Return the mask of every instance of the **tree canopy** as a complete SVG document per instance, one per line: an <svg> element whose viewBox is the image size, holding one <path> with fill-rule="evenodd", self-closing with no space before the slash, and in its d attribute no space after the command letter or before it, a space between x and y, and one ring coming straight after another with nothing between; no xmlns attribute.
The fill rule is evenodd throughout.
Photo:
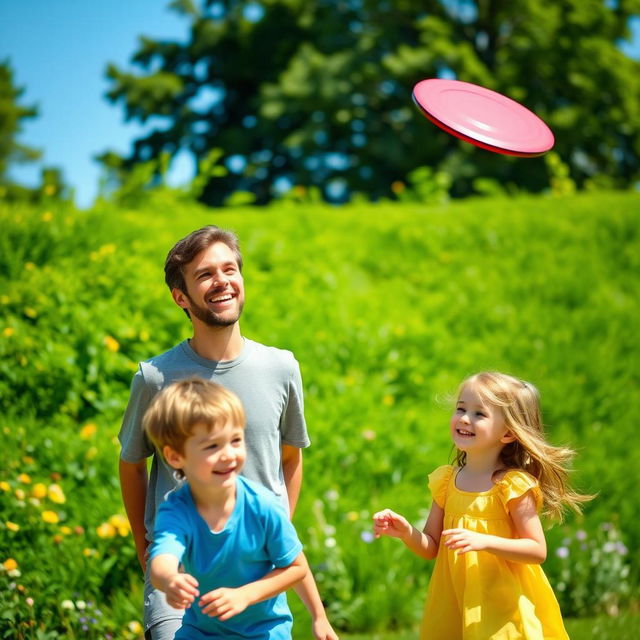
<svg viewBox="0 0 640 640"><path fill-rule="evenodd" d="M190 23L190 35L184 42L155 40L143 36L132 59L137 72L127 72L112 64L107 68L110 101L123 107L127 118L148 124L149 131L137 139L123 165L128 167L185 149L191 151L204 181L201 200L219 205L234 191L250 191L261 204L292 185L317 186L328 200L342 201L357 192L373 199L397 194L417 168L426 166L449 175L452 195L463 196L474 192L482 180L534 192L548 187L549 178L544 159L515 159L480 150L443 133L423 118L411 104L413 84L428 77L453 77L491 88L525 104L547 122L556 135L556 151L579 187L592 183L625 188L640 178L640 63L621 53L619 42L629 36L629 18L640 13L640 0L555 0L345 0L174 0L169 6Z"/></svg>
<svg viewBox="0 0 640 640"><path fill-rule="evenodd" d="M27 107L19 104L19 100L24 92L24 88L15 87L12 69L8 61L0 61L0 185L5 185L10 182L7 174L10 166L14 163L32 162L38 159L42 153L38 150L20 143L17 139L21 131L22 120L33 118L38 115L37 109L32 106Z"/></svg>
<svg viewBox="0 0 640 640"><path fill-rule="evenodd" d="M18 139L21 133L23 121L37 117L38 109L34 106L25 106L19 103L25 88L15 86L12 69L8 61L0 61L0 197L12 201L16 200L37 202L46 199L67 199L72 195L64 182L61 170L55 167L41 167L40 184L35 187L28 187L18 183L9 176L10 168L17 164L35 162L40 159L42 154L40 150L21 143Z"/></svg>

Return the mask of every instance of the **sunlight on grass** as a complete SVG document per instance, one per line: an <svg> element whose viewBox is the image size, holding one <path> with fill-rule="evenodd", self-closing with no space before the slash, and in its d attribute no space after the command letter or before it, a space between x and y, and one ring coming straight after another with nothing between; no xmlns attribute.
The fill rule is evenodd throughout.
<svg viewBox="0 0 640 640"><path fill-rule="evenodd" d="M565 620L566 630L572 640L591 640L596 637L600 640L636 640L640 635L640 615L633 613L625 613L617 617L606 617ZM365 634L349 635L341 634L341 640L418 640L418 630L413 631L393 632L383 632L371 634Z"/></svg>

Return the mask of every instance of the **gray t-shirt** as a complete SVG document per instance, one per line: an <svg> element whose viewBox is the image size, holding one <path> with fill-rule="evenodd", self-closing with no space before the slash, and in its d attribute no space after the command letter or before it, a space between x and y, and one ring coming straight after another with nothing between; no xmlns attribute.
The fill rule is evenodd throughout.
<svg viewBox="0 0 640 640"><path fill-rule="evenodd" d="M264 345L244 338L244 346L239 356L234 360L222 362L208 360L198 355L186 340L163 354L141 363L132 381L130 398L119 435L122 461L134 463L153 455L145 513L145 524L148 540L153 532L156 508L177 485L173 470L155 451L142 429L142 418L153 398L161 389L178 380L195 375L218 383L237 394L243 405L246 416L246 430L245 437L247 452L243 475L268 488L281 498L288 510L288 502L283 476L281 450L283 444L303 448L310 445L304 416L302 384L299 366L291 352Z"/></svg>

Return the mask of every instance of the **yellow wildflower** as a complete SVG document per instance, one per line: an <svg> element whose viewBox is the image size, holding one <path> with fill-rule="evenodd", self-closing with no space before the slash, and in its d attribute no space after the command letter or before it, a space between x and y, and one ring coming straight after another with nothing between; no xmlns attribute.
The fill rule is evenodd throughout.
<svg viewBox="0 0 640 640"><path fill-rule="evenodd" d="M30 271L32 271L36 269L36 265L32 262L26 262L24 266L25 270Z"/></svg>
<svg viewBox="0 0 640 640"><path fill-rule="evenodd" d="M34 485L32 492L33 497L41 499L47 496L47 487L42 483L38 483Z"/></svg>
<svg viewBox="0 0 640 640"><path fill-rule="evenodd" d="M60 527L60 532L64 535L69 535L72 533L72 529L69 527L64 525Z"/></svg>
<svg viewBox="0 0 640 640"><path fill-rule="evenodd" d="M384 396L382 401L385 406L391 406L394 404L395 400L393 395L389 394L388 394Z"/></svg>
<svg viewBox="0 0 640 640"><path fill-rule="evenodd" d="M23 473L18 476L18 481L19 481L24 484L29 484L31 483L31 479L29 475L24 473Z"/></svg>
<svg viewBox="0 0 640 640"><path fill-rule="evenodd" d="M83 551L83 555L86 557L90 557L95 556L97 555L97 551L94 549L89 548L85 548Z"/></svg>
<svg viewBox="0 0 640 640"><path fill-rule="evenodd" d="M80 437L83 439L89 439L95 434L97 430L97 426L93 423L88 423L84 425L80 431Z"/></svg>
<svg viewBox="0 0 640 640"><path fill-rule="evenodd" d="M2 491L9 492L11 488L8 482L4 481L1 481L0 484L0 488Z"/></svg>
<svg viewBox="0 0 640 640"><path fill-rule="evenodd" d="M53 511L49 510L45 510L42 514L42 518L44 522L51 524L57 524L59 521L59 517L57 513Z"/></svg>
<svg viewBox="0 0 640 640"><path fill-rule="evenodd" d="M104 338L104 342L106 346L107 350L111 351L112 352L116 352L119 350L120 346L117 340L111 336L107 336Z"/></svg>
<svg viewBox="0 0 640 640"><path fill-rule="evenodd" d="M15 490L15 495L18 500L24 500L26 497L25 491L19 488Z"/></svg>
<svg viewBox="0 0 640 640"><path fill-rule="evenodd" d="M36 309L29 307L28 307L24 309L24 314L28 317L32 319L36 318L38 315L38 313Z"/></svg>
<svg viewBox="0 0 640 640"><path fill-rule="evenodd" d="M8 520L5 524L6 528L10 530L15 532L19 531L20 527L19 525Z"/></svg>
<svg viewBox="0 0 640 640"><path fill-rule="evenodd" d="M132 621L127 625L129 630L129 631L137 635L141 634L143 630L142 625L137 621Z"/></svg>
<svg viewBox="0 0 640 640"><path fill-rule="evenodd" d="M120 514L117 514L110 517L108 522L117 530L118 534L122 537L126 537L129 533L130 529L130 525L128 519Z"/></svg>
<svg viewBox="0 0 640 640"><path fill-rule="evenodd" d="M48 491L48 496L51 501L57 504L63 504L67 501L64 493L62 489L59 485L54 483L49 486Z"/></svg>
<svg viewBox="0 0 640 640"><path fill-rule="evenodd" d="M97 534L100 538L113 538L116 534L116 529L111 523L105 522L96 528Z"/></svg>
<svg viewBox="0 0 640 640"><path fill-rule="evenodd" d="M43 222L50 222L53 218L53 214L49 211L45 211L47 212L44 212L41 218ZM54 187L54 191L55 193L55 189Z"/></svg>
<svg viewBox="0 0 640 640"><path fill-rule="evenodd" d="M6 571L12 571L17 569L18 568L18 564L15 559L11 558L9 558L3 562L2 565Z"/></svg>
<svg viewBox="0 0 640 640"><path fill-rule="evenodd" d="M36 461L30 456L24 456L23 459L22 459L25 464L32 464Z"/></svg>
<svg viewBox="0 0 640 640"><path fill-rule="evenodd" d="M4 337L10 337L14 335L15 331L13 327L5 327L2 333Z"/></svg>

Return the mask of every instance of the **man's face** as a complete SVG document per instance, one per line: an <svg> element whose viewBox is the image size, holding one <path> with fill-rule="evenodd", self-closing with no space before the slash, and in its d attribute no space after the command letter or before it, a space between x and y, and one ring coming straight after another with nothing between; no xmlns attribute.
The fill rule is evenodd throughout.
<svg viewBox="0 0 640 640"><path fill-rule="evenodd" d="M210 327L221 327L233 325L239 320L244 304L244 287L243 278L232 250L225 243L217 242L202 251L189 263L184 268L183 273L187 291L183 293L175 288L172 293L177 304L183 308L188 310L192 318L196 318Z"/></svg>

